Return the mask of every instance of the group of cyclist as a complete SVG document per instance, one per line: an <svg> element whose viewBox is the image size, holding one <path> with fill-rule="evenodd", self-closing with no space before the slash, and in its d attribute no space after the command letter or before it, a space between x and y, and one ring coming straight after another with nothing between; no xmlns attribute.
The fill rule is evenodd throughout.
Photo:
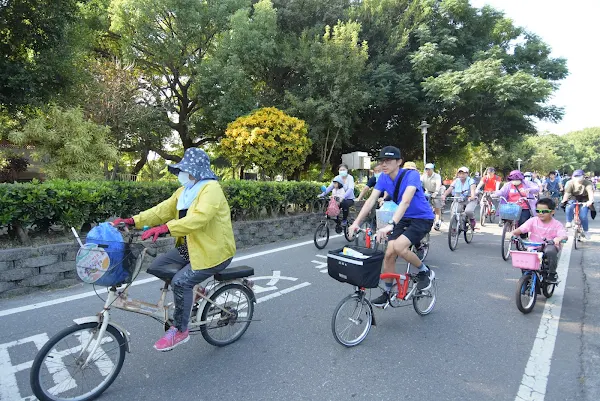
<svg viewBox="0 0 600 401"><path fill-rule="evenodd" d="M507 177L508 183L501 187L501 180L490 167L479 180L471 179L468 167L459 167L456 179L446 188L442 185L442 181L433 164L427 164L422 176L414 164L404 163L400 149L387 145L381 151L374 175L357 198L361 201L371 187L372 192L349 229L350 232L356 232L375 206L385 199L390 199L398 205L391 219L376 231L378 240L387 238L388 246L385 253L383 271L393 274L397 257L401 257L419 270L417 288L422 291L431 288L434 273L410 249L412 245L418 246L431 229L440 230L443 203L448 195L464 196L463 207L474 230L476 224L474 213L478 200L478 191L483 189L485 195L493 194L520 205L522 210L519 228L514 231L514 236L528 233L534 237L552 238L557 247L547 249L554 264L551 268L554 275L560 241L566 237L565 229L553 217L556 205L552 199L536 199L532 196L546 190L554 200L564 191L562 202L566 207L568 228L573 220L574 201L585 203L579 210L585 238L589 238L587 214L593 203L593 183L585 178L582 170L575 171L571 180L565 186L552 172L544 183L537 183L532 173L530 179L518 170L512 171ZM137 227L152 226L142 237L156 240L159 235L169 233L177 238L177 247L153 261L153 268L175 264L181 268L172 281L175 297L174 324L154 346L158 351L167 351L187 341L189 337L188 322L194 300L193 287L228 266L236 252L228 203L215 175L211 170L208 155L199 148L187 149L181 162L168 167L169 171L177 176L182 186L168 199L153 208L132 217L116 219L115 224L123 223ZM340 164L337 175L328 188L324 188L323 196L333 190L342 211L343 223L347 225L348 211L355 201L354 179L348 172L348 165ZM390 300L391 280L384 282L385 288L383 294L371 302L377 306L385 306Z"/></svg>

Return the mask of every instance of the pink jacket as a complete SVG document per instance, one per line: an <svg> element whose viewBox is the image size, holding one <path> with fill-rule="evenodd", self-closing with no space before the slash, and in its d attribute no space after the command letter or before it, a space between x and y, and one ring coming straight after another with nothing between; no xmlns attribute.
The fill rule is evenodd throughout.
<svg viewBox="0 0 600 401"><path fill-rule="evenodd" d="M530 189L528 197L528 203L530 210L531 216L536 216L535 209L537 202L532 196L539 192L539 188L537 184L529 181L522 181L520 188L526 188ZM510 182L508 182L499 190L495 192L495 196L500 196L506 199L508 199L509 192L510 188L515 186ZM502 198L500 204L507 203Z"/></svg>

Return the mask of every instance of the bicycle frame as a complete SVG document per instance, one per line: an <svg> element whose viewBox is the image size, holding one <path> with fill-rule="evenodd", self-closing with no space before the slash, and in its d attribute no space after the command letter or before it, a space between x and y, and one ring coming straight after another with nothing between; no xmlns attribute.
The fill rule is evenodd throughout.
<svg viewBox="0 0 600 401"><path fill-rule="evenodd" d="M95 316L82 317L74 321L79 324L90 322L96 322L100 324L100 328L95 336L91 336L86 345L79 356L83 354L92 341L96 341L83 366L87 366L100 344L100 340L104 335L108 326L113 326L122 333L126 343L128 352L130 352L129 333L121 326L111 321L110 312L111 307L152 317L164 324L169 320L169 309L174 307L173 303L166 304L166 297L169 290L169 283L165 282L161 290L160 298L156 304L146 302L128 297L129 284L121 291L115 286L110 288L102 311ZM215 282L214 280L205 288L199 286L194 287L194 295L199 297L198 317L209 303L217 307L222 312L230 316L233 314L211 300L211 296L223 286L233 283L243 285L251 290L253 285L252 281L245 278ZM132 277L137 277L141 269L146 252L144 248L137 260ZM209 321L197 321L190 320L189 327L191 332L198 330L200 326L206 325ZM252 290L252 302L257 302Z"/></svg>

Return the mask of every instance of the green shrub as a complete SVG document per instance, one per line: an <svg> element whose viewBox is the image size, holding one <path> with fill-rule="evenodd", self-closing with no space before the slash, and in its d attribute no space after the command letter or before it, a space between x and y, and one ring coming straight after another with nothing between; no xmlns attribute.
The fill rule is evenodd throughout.
<svg viewBox="0 0 600 401"><path fill-rule="evenodd" d="M46 231L53 223L68 227L78 227L84 223L94 223L101 222L112 216L128 217L150 208L171 196L178 187L178 183L160 182L128 182L51 180L43 183L5 184L0 185L0 226L9 226L32 227L38 231ZM221 182L234 219L254 218L259 216L263 210L272 215L287 213L288 206L293 205L298 210L308 210L320 192L320 184L308 182L266 182L229 180Z"/></svg>

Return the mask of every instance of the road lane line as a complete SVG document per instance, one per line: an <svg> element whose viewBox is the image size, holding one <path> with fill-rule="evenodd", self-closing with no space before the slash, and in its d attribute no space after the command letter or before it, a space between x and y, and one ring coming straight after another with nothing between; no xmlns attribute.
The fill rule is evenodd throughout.
<svg viewBox="0 0 600 401"><path fill-rule="evenodd" d="M278 291L257 299L256 302L257 304L280 296L285 294L302 288L310 285L312 284L308 282L304 282L297 285Z"/></svg>
<svg viewBox="0 0 600 401"><path fill-rule="evenodd" d="M106 293L109 289L103 288L96 291L97 292L92 291L60 298L52 300L4 310L0 310L0 317L7 316L41 308L89 297L96 295L96 293L101 294ZM303 246L314 243L313 240L310 240L269 250L232 258L232 263L254 258L270 254ZM131 286L135 286L144 284L159 280L158 278L154 277L144 279L135 281ZM342 234L330 236L330 238L342 237Z"/></svg>
<svg viewBox="0 0 600 401"><path fill-rule="evenodd" d="M538 330L515 401L543 401L545 397L552 358L559 326L561 311L569 267L570 260L573 244L573 237L571 236L562 251L557 270L560 279L562 280L556 288L552 297L546 301L543 313Z"/></svg>

